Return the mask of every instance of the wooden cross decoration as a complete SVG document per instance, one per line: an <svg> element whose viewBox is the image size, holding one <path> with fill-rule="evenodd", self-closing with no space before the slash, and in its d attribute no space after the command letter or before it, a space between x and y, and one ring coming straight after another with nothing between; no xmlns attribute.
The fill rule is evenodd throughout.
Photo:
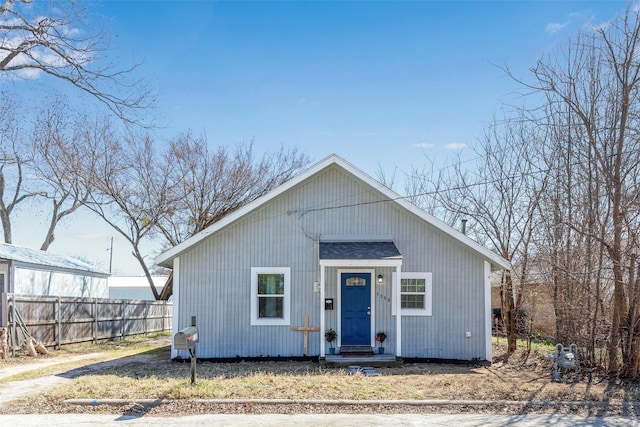
<svg viewBox="0 0 640 427"><path fill-rule="evenodd" d="M308 334L311 330L311 332L316 332L320 331L320 327L309 327L309 320L308 315L305 315L304 320L304 326L300 327L301 326L293 326L290 328L294 331L300 331L304 332L303 347L303 355L307 357L308 343Z"/></svg>

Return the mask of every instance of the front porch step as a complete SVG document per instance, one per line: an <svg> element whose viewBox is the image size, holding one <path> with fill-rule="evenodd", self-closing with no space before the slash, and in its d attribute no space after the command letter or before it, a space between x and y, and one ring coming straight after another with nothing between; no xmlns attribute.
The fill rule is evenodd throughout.
<svg viewBox="0 0 640 427"><path fill-rule="evenodd" d="M337 368L353 366L356 365L372 367L400 367L404 364L402 358L391 354L376 354L365 356L348 356L346 357L341 354L337 355L326 355L325 358L320 358L319 361L320 365L326 367L333 367Z"/></svg>
<svg viewBox="0 0 640 427"><path fill-rule="evenodd" d="M373 350L371 346L365 346L344 346L340 347L339 352L343 357L358 356L371 356L374 354Z"/></svg>

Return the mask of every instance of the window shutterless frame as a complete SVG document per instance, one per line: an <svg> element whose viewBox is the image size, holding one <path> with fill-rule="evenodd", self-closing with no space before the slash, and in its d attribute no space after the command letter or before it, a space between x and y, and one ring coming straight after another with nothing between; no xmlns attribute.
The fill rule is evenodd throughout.
<svg viewBox="0 0 640 427"><path fill-rule="evenodd" d="M291 272L289 267L253 267L251 270L251 325L290 325L290 303L291 281Z"/></svg>
<svg viewBox="0 0 640 427"><path fill-rule="evenodd" d="M401 316L432 316L432 272L401 272L401 291L400 296L396 294L395 286L393 289L392 296L393 301L397 301L396 298L402 298ZM395 302L392 306L392 314L397 315ZM393 276L394 283L396 274L394 271Z"/></svg>

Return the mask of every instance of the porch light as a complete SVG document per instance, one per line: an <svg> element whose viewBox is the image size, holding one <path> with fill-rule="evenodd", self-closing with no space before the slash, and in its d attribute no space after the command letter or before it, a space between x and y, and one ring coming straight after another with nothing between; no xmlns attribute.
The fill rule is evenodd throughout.
<svg viewBox="0 0 640 427"><path fill-rule="evenodd" d="M383 276L384 275L380 274L377 276L377 280L378 284L382 284L383 282Z"/></svg>

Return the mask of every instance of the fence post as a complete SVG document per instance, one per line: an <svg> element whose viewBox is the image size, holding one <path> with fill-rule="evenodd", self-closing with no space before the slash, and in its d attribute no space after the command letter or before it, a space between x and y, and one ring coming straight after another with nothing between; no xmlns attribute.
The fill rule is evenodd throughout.
<svg viewBox="0 0 640 427"><path fill-rule="evenodd" d="M164 332L166 329L166 301L163 301L162 304L162 331Z"/></svg>
<svg viewBox="0 0 640 427"><path fill-rule="evenodd" d="M144 308L143 310L144 314L143 333L146 337L147 333L148 327L147 328L148 316L148 305L146 299L144 302Z"/></svg>
<svg viewBox="0 0 640 427"><path fill-rule="evenodd" d="M94 301L94 329L94 344L98 343L97 342L98 328L98 298L96 297Z"/></svg>
<svg viewBox="0 0 640 427"><path fill-rule="evenodd" d="M122 314L121 319L122 317L121 332L121 339L124 339L125 335L125 326L126 322L125 317L126 310L125 309L125 300L122 300L121 305L121 310Z"/></svg>
<svg viewBox="0 0 640 427"><path fill-rule="evenodd" d="M2 313L2 317L0 320L0 326L8 327L8 294L4 292L0 295L1 300L0 303L1 304L0 311L1 315Z"/></svg>
<svg viewBox="0 0 640 427"><path fill-rule="evenodd" d="M61 346L62 341L61 330L62 332L61 325L61 298L58 296L56 299L56 327L57 331L56 336L56 349L59 350Z"/></svg>
<svg viewBox="0 0 640 427"><path fill-rule="evenodd" d="M15 357L15 353L17 342L17 335L16 320L15 305L16 303L15 294L11 294L11 301L10 308L11 316L11 320L12 348L12 357Z"/></svg>

